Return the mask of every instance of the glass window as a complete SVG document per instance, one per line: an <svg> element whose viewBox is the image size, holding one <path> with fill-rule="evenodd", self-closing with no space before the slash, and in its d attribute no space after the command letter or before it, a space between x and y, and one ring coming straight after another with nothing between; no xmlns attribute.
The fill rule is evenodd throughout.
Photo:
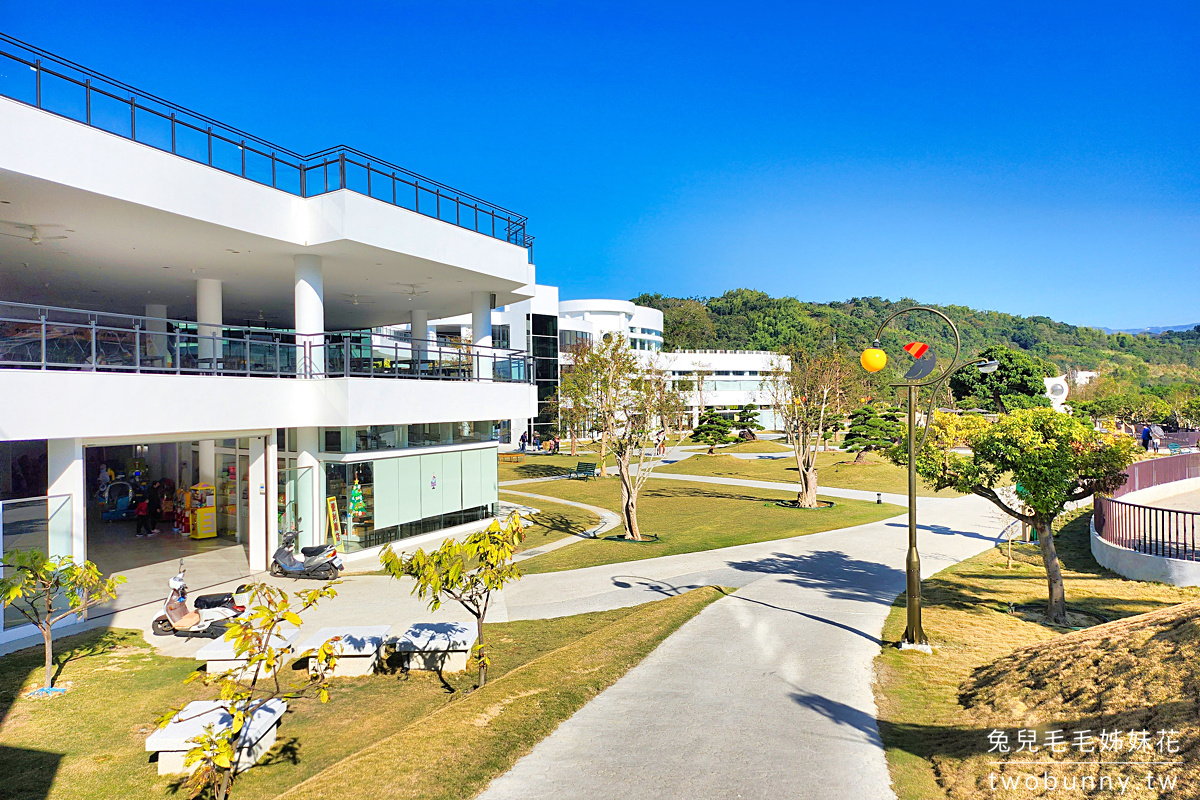
<svg viewBox="0 0 1200 800"><path fill-rule="evenodd" d="M531 331L534 336L547 336L557 338L558 332L558 319L556 315L531 314Z"/></svg>
<svg viewBox="0 0 1200 800"><path fill-rule="evenodd" d="M340 428L324 428L324 440L323 451L330 452L338 453L342 452L342 437Z"/></svg>
<svg viewBox="0 0 1200 800"><path fill-rule="evenodd" d="M498 325L492 324L492 346L497 348L508 349L511 347L510 342L510 326L506 324Z"/></svg>

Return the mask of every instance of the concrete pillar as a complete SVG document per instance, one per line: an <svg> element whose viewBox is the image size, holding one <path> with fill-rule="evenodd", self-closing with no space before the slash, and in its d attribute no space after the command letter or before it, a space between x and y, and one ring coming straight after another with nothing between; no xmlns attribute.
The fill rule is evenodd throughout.
<svg viewBox="0 0 1200 800"><path fill-rule="evenodd" d="M251 437L249 441L248 490L247 516L248 520L248 553L249 567L252 572L267 570L269 551L268 526L268 499L271 495L267 480L266 448L265 437Z"/></svg>
<svg viewBox="0 0 1200 800"><path fill-rule="evenodd" d="M298 469L311 468L311 503L309 508L301 508L298 513L301 517L301 538L306 540L298 543L307 547L325 542L324 525L324 510L325 506L324 479L319 458L319 437L320 429L316 427L297 428L297 444L298 450L297 463Z"/></svg>
<svg viewBox="0 0 1200 800"><path fill-rule="evenodd" d="M206 337L220 337L222 333L223 315L222 281L214 279L198 279L196 289L196 317L198 324L198 342L199 370L216 371L222 356L222 348L220 340Z"/></svg>
<svg viewBox="0 0 1200 800"><path fill-rule="evenodd" d="M324 332L325 328L323 293L323 264L320 256L309 254L294 255L294 304L295 326L297 344L301 349L297 360L306 366L301 372L312 377L319 377L325 374Z"/></svg>
<svg viewBox="0 0 1200 800"><path fill-rule="evenodd" d="M279 515L281 510L278 503L278 490L279 480L278 457L280 442L277 442L277 432L273 431L265 438L266 496L265 510L266 518L266 560L268 564L278 544Z"/></svg>
<svg viewBox="0 0 1200 800"><path fill-rule="evenodd" d="M489 292L472 292L472 344L479 347L490 348L492 345L491 324L492 299L494 295ZM483 351L484 355L475 355L473 367L473 374L476 379L491 379L493 375L493 363L491 351Z"/></svg>
<svg viewBox="0 0 1200 800"><path fill-rule="evenodd" d="M411 313L411 320L410 327L413 352L413 356L418 362L427 359L428 346L425 342L429 339L428 325L429 311L421 309L413 309Z"/></svg>
<svg viewBox="0 0 1200 800"><path fill-rule="evenodd" d="M197 463L200 482L215 486L215 440L200 440L198 444Z"/></svg>
<svg viewBox="0 0 1200 800"><path fill-rule="evenodd" d="M145 309L146 318L145 327L147 335L143 344L143 367L158 368L166 368L173 365L169 363L169 350L166 319L168 307L164 304L146 304Z"/></svg>
<svg viewBox="0 0 1200 800"><path fill-rule="evenodd" d="M49 535L49 555L72 555L78 562L87 559L86 513L87 509L87 489L82 439L49 439L47 443L47 465L48 495L52 498L47 505L50 516ZM65 495L70 498L69 513L61 497Z"/></svg>

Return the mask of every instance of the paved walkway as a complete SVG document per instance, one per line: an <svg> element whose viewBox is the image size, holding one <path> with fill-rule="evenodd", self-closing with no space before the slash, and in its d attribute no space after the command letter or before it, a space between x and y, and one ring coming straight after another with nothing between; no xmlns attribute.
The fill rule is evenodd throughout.
<svg viewBox="0 0 1200 800"><path fill-rule="evenodd" d="M604 508L550 496L526 493L506 488L501 491L506 493L537 501L555 503L580 508L596 515L599 519L597 525L580 535L570 535L550 543L524 551L513 558L515 562L526 560L576 542L581 538L595 538L613 529L621 524L619 515Z"/></svg>
<svg viewBox="0 0 1200 800"><path fill-rule="evenodd" d="M555 616L632 604L712 583L742 587L736 593L713 604L660 645L648 658L568 720L480 796L486 800L564 797L591 798L893 798L875 717L872 662L878 652L880 631L894 597L904 589L905 520L897 518L867 525L785 540L568 572L528 576L505 593L509 619ZM987 501L970 498L928 503L919 535L925 575L990 547L1005 522Z"/></svg>

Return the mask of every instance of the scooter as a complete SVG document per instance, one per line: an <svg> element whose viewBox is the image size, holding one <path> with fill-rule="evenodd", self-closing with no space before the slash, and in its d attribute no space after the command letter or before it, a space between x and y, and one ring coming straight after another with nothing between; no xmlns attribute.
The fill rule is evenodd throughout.
<svg viewBox="0 0 1200 800"><path fill-rule="evenodd" d="M211 594L195 597L193 610L188 609L184 563L181 558L179 565L179 573L168 581L170 592L159 615L152 621L152 630L157 635L172 635L191 638L217 638L225 634L228 621L245 611L245 605L238 603L236 599L248 587L240 586L236 593Z"/></svg>
<svg viewBox="0 0 1200 800"><path fill-rule="evenodd" d="M311 578L325 580L331 580L337 577L344 567L334 545L325 544L299 548L304 560L296 557L294 550L297 535L295 531L285 531L280 545L274 554L269 570L271 574L278 577L287 576L295 578Z"/></svg>

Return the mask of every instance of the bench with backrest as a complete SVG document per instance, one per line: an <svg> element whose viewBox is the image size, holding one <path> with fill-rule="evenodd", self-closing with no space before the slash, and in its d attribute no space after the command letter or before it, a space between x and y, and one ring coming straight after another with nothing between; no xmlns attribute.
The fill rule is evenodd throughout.
<svg viewBox="0 0 1200 800"><path fill-rule="evenodd" d="M581 462L577 463L575 470L571 473L571 477L583 479L594 478L598 475L596 462Z"/></svg>

